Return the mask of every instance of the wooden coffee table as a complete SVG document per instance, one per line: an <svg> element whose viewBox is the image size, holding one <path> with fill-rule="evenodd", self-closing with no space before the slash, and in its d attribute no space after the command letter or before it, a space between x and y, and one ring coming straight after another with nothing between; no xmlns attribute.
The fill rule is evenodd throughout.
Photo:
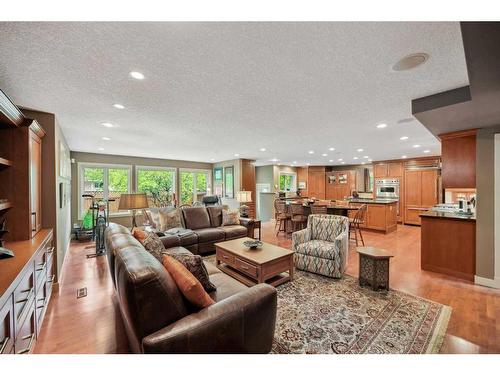
<svg viewBox="0 0 500 375"><path fill-rule="evenodd" d="M252 286L261 283L268 283L274 286L293 280L294 270L293 251L264 242L260 249L250 249L243 245L244 241L253 239L247 237L218 243L215 244L216 250L216 263L218 268L223 272L229 275L248 286Z"/></svg>

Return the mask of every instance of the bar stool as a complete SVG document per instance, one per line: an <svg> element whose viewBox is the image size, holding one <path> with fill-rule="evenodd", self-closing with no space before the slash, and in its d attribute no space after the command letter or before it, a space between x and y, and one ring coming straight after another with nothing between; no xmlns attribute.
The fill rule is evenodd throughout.
<svg viewBox="0 0 500 375"><path fill-rule="evenodd" d="M298 225L300 229L304 229L306 225L307 221L307 216L305 215L304 208L302 204L291 204L290 207L291 212L292 232L297 230Z"/></svg>
<svg viewBox="0 0 500 375"><path fill-rule="evenodd" d="M364 241L360 225L362 225L365 223L367 208L367 206L368 205L364 204L359 207L354 218L349 219L350 223L349 230L349 239L352 239L351 234L353 231L354 233L354 237L356 244L357 247L358 245L358 238L357 234L359 233L360 238L363 245L364 247Z"/></svg>
<svg viewBox="0 0 500 375"><path fill-rule="evenodd" d="M276 237L280 232L282 232L286 233L286 225L288 220L290 220L291 216L291 215L287 213L287 209L285 201L279 200L278 199L274 201L275 213L275 217L276 221L275 228L278 227L278 229L276 233Z"/></svg>

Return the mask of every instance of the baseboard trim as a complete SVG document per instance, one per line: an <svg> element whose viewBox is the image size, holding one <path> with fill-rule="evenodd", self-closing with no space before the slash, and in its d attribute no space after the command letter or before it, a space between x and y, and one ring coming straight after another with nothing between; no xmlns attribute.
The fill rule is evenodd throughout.
<svg viewBox="0 0 500 375"><path fill-rule="evenodd" d="M498 289L500 289L500 278L498 277L492 279L481 277L476 275L474 278L474 281L475 283L480 285Z"/></svg>

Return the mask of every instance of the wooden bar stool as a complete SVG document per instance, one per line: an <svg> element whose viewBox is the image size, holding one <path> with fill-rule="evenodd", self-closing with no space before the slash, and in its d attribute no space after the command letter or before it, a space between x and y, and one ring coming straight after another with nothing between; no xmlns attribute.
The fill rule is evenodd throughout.
<svg viewBox="0 0 500 375"><path fill-rule="evenodd" d="M300 229L304 229L306 225L307 221L307 216L305 215L304 208L302 204L291 204L290 207L291 212L292 232L297 230L297 225Z"/></svg>
<svg viewBox="0 0 500 375"><path fill-rule="evenodd" d="M367 205L365 204L359 207L354 218L349 219L350 223L349 230L349 238L352 239L351 234L352 233L354 233L354 237L356 244L357 247L358 245L358 232L363 246L365 245L364 240L362 234L361 227L365 222L366 219Z"/></svg>
<svg viewBox="0 0 500 375"><path fill-rule="evenodd" d="M282 232L286 233L287 223L289 219L290 221L291 215L287 213L287 209L285 201L279 200L275 200L274 204L275 208L275 216L276 220L275 229L276 231L276 227L278 228L276 233L276 237L280 232Z"/></svg>

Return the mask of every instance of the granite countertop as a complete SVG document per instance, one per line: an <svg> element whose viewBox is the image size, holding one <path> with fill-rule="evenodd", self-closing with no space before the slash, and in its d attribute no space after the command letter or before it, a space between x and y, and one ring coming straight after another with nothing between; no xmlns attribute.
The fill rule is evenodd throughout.
<svg viewBox="0 0 500 375"><path fill-rule="evenodd" d="M372 199L357 198L353 198L348 200L350 202L355 203L374 204L391 204L396 203L399 201L396 199L376 199L378 198Z"/></svg>
<svg viewBox="0 0 500 375"><path fill-rule="evenodd" d="M442 219L463 220L468 221L476 221L476 217L475 214L471 215L467 215L461 214L454 212L432 211L427 211L425 212L420 214L420 217L441 218Z"/></svg>

